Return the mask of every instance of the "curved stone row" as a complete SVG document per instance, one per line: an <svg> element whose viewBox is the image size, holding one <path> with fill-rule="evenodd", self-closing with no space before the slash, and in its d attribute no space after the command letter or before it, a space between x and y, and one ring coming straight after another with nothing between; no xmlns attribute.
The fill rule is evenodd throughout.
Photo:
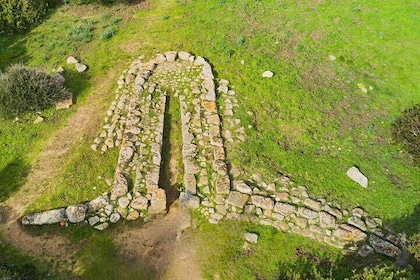
<svg viewBox="0 0 420 280"><path fill-rule="evenodd" d="M358 249L356 245L360 243L359 254L365 256L374 251L392 257L397 256L404 245L399 236L383 228L381 220L371 216L359 207L349 210L343 209L336 203L311 196L305 186L296 186L285 175L267 184L259 173L251 175L227 164L225 147L235 142L245 140L245 128L240 125L241 121L234 118L234 109L238 104L235 91L229 86L229 81L222 79L216 85L210 64L201 57L196 57L186 52L170 52L155 55L149 62L143 62L143 58L136 59L120 77L115 99L108 110L103 130L92 145L92 149L105 152L109 149L121 146L111 193L102 195L87 203L25 216L22 224L39 224L61 222L77 223L86 220L99 231L122 218L130 220L166 212L166 192L158 187L161 159L166 100L170 92L180 101L182 132L182 153L184 168L184 189L179 200L192 208L198 209L212 223L216 224L223 219L239 219L273 227L284 232L293 232L341 248ZM129 189L129 181L133 181L133 188ZM216 103L216 92L220 98Z"/></svg>

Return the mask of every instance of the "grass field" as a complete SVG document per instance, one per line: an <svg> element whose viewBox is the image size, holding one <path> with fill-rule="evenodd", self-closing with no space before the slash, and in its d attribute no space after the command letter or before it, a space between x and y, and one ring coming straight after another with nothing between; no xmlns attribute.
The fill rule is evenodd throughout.
<svg viewBox="0 0 420 280"><path fill-rule="evenodd" d="M66 70L67 87L78 96L76 107L67 111L48 111L43 113L47 121L38 125L32 124L36 116L29 114L14 122L0 120L0 202L5 200L22 185L36 158L52 134L64 126L67 119L95 93L101 84L109 84L104 100L112 100L118 75L141 53L149 58L156 52L171 50L185 50L204 57L211 62L218 78L227 78L237 91L240 104L238 115L247 130L247 140L229 151L229 160L251 172L261 172L268 181L282 174L288 174L296 183L307 186L311 193L334 201L346 207L361 206L374 215L378 215L398 229L411 233L419 231L420 207L420 169L414 165L413 160L391 137L391 126L404 109L420 102L420 70L418 62L420 55L420 7L416 1L343 1L289 1L213 0L209 1L153 0L138 6L61 6L39 26L22 35L0 38L0 71L14 61L51 70L65 64L67 56L74 55L89 65L89 71L81 75L72 70ZM61 206L89 199L107 190L104 179L112 176L117 151L105 156L91 151L89 145L100 131L98 123L98 131L84 137L65 159L64 173L46 182L55 187L30 206L29 211ZM356 164L369 179L369 187L365 190L345 177L346 169ZM236 270L231 267L221 268L221 276L232 277L249 264L254 256L244 256ZM275 73L272 79L262 79L261 75L267 69ZM310 246L298 237L294 247ZM365 93L357 86L360 82L369 90ZM284 235L271 235L281 242ZM266 270L263 275L281 275ZM105 117L106 109L96 113ZM253 111L255 118L249 117L247 111ZM263 254L264 245L257 245ZM232 275L222 274L233 269ZM212 228L208 232L218 231Z"/></svg>

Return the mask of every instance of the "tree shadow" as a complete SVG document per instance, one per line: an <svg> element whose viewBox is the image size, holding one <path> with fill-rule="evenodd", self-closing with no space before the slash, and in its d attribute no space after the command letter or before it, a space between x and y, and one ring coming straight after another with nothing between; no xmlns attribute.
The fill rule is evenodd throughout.
<svg viewBox="0 0 420 280"><path fill-rule="evenodd" d="M8 163L0 172L0 203L6 200L24 184L31 168L29 164L24 161L21 157L16 157Z"/></svg>

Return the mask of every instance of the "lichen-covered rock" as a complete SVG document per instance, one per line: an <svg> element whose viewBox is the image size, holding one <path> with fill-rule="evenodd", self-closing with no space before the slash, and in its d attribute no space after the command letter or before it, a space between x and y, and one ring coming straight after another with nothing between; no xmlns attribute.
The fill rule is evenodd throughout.
<svg viewBox="0 0 420 280"><path fill-rule="evenodd" d="M258 234L254 233L246 232L244 235L246 241L250 243L256 244L258 242L258 238L259 238Z"/></svg>
<svg viewBox="0 0 420 280"><path fill-rule="evenodd" d="M166 212L166 195L164 190L162 189L157 189L156 191L152 193L151 204L148 209L148 213L152 215L164 213Z"/></svg>
<svg viewBox="0 0 420 280"><path fill-rule="evenodd" d="M391 257L395 257L401 253L401 250L390 242L382 239L375 235L376 234L371 234L369 238L369 243L373 248L375 251L381 254Z"/></svg>
<svg viewBox="0 0 420 280"><path fill-rule="evenodd" d="M84 204L79 204L77 205L72 205L67 207L66 210L66 214L69 222L73 223L77 223L81 222L85 219L88 208L88 206Z"/></svg>
<svg viewBox="0 0 420 280"><path fill-rule="evenodd" d="M148 206L148 200L144 197L142 196L134 198L131 202L130 207L136 210L146 210Z"/></svg>
<svg viewBox="0 0 420 280"><path fill-rule="evenodd" d="M111 191L111 200L114 200L124 195L128 192L128 184L127 180L123 174L119 173L118 172L115 176L114 185L112 190Z"/></svg>
<svg viewBox="0 0 420 280"><path fill-rule="evenodd" d="M50 224L59 223L66 220L67 219L66 214L66 212L64 208L60 208L62 209L58 209L50 210L38 213L30 214L27 215L22 218L22 224L25 225L37 225Z"/></svg>
<svg viewBox="0 0 420 280"><path fill-rule="evenodd" d="M249 198L249 195L245 194L235 191L231 191L227 200L227 203L236 207L243 209Z"/></svg>
<svg viewBox="0 0 420 280"><path fill-rule="evenodd" d="M326 212L323 212L323 211L319 213L320 221L320 226L324 228L332 228L334 227L336 223L336 217Z"/></svg>
<svg viewBox="0 0 420 280"><path fill-rule="evenodd" d="M257 207L264 209L268 209L270 210L274 208L274 203L272 199L271 198L258 195L255 195L251 196L252 205L253 204Z"/></svg>
<svg viewBox="0 0 420 280"><path fill-rule="evenodd" d="M92 200L88 203L88 210L89 212L93 212L97 211L102 208L108 205L109 201L107 196L100 196Z"/></svg>
<svg viewBox="0 0 420 280"><path fill-rule="evenodd" d="M289 216L290 214L298 212L296 206L279 202L277 202L274 207L273 211L281 214L285 216Z"/></svg>

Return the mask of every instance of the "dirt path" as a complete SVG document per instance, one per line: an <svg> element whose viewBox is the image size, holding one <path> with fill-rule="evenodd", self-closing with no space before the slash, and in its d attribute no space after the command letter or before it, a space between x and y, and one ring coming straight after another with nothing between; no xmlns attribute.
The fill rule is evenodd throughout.
<svg viewBox="0 0 420 280"><path fill-rule="evenodd" d="M80 248L62 235L44 234L40 235L24 229L21 225L19 219L23 214L27 206L34 201L44 192L53 187L45 183L48 179L60 174L68 151L76 144L83 135L94 135L101 121L99 112L104 112L108 106L107 97L105 93L109 92L110 82L102 84L88 99L84 106L79 107L75 113L69 119L67 125L53 136L34 164L24 186L1 205L0 226L4 239L21 251L45 261L52 261L65 264L70 259L74 259ZM181 234L183 230L190 221L188 210L183 209L176 200L172 205L168 214L164 217L155 219L141 228L128 229L113 236L113 240L118 247L121 253L126 255L138 262L145 263L155 271L157 279L169 279L198 280L202 279L195 260L196 251L193 232L187 230L185 234ZM170 167L170 173L176 174L175 160L171 160ZM106 81L114 81L110 76ZM70 266L63 269L75 269ZM171 181L175 180L175 174Z"/></svg>

